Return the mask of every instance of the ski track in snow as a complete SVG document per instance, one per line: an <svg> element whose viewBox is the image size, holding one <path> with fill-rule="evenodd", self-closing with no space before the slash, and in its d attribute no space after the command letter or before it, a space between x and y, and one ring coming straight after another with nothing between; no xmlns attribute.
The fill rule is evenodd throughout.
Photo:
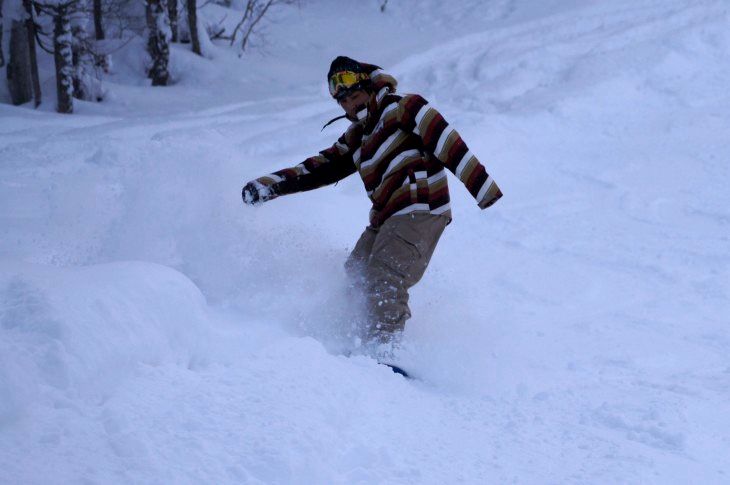
<svg viewBox="0 0 730 485"><path fill-rule="evenodd" d="M195 101L195 108L155 114L160 99L145 110L143 89L119 87L109 109L82 106L82 114L69 117L0 105L0 216L4 227L0 248L0 483L57 483L727 483L730 470L730 379L728 213L730 130L728 6L721 1L572 2L500 1L487 8L467 0L457 5L438 2L411 15L414 2L392 2L392 23L412 26L416 39L428 39L429 28L441 27L426 48L393 61L402 92L421 92L456 126L506 192L501 202L483 213L454 178L450 178L455 220L446 232L424 281L412 290L413 319L407 327L404 366L420 379L408 382L367 358L337 356L340 322L348 317L341 263L365 224L368 207L360 181L352 177L332 188L279 199L254 210L241 207L238 195L243 181L297 162L332 143L341 124L319 133L320 125L338 112L315 85L219 105ZM333 2L322 1L297 15L316 26ZM200 69L178 51L180 65ZM174 89L195 93L194 82Z"/></svg>

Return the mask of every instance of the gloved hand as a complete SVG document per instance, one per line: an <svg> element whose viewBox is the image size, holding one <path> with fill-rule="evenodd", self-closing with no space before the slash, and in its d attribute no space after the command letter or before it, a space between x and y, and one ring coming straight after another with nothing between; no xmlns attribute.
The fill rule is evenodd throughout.
<svg viewBox="0 0 730 485"><path fill-rule="evenodd" d="M253 205L257 205L262 203L258 188L256 183L252 181L247 183L242 190L242 198L244 204Z"/></svg>
<svg viewBox="0 0 730 485"><path fill-rule="evenodd" d="M266 201L270 200L276 197L271 187L266 186L256 181L250 181L242 188L242 197L244 204L253 205L259 205Z"/></svg>

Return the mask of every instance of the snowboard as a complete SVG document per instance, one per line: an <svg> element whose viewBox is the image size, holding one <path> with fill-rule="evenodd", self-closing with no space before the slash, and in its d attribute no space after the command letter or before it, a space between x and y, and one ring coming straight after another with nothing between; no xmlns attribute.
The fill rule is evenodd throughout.
<svg viewBox="0 0 730 485"><path fill-rule="evenodd" d="M380 363L380 364L388 367L395 373L400 375L409 380L413 379L406 371L399 367L398 366L385 363Z"/></svg>

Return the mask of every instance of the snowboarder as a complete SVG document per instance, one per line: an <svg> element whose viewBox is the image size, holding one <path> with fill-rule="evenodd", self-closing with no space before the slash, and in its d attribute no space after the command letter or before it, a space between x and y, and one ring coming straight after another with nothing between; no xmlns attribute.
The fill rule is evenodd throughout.
<svg viewBox="0 0 730 485"><path fill-rule="evenodd" d="M408 290L422 278L442 232L451 221L450 200L445 168L449 169L467 188L482 209L490 206L502 196L501 191L458 134L424 98L416 94L395 95L397 81L376 66L341 56L332 61L327 77L330 93L346 113L334 119L347 118L351 123L345 133L330 147L296 166L278 171L249 182L242 188L243 203L256 205L283 195L310 190L334 183L358 171L372 204L369 222L346 262L345 268L354 286L361 290L367 302L367 327L365 340L386 352L397 342L411 313L408 304Z"/></svg>

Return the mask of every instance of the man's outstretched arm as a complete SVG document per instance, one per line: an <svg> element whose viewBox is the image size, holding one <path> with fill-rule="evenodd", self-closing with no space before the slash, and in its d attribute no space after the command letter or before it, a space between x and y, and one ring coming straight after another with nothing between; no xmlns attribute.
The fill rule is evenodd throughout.
<svg viewBox="0 0 730 485"><path fill-rule="evenodd" d="M502 192L481 163L471 152L457 131L449 126L441 114L422 97L418 95L408 95L401 100L399 113L402 125L421 137L425 150L432 154L462 182L477 201L479 207L483 209L489 207L502 196Z"/></svg>
<svg viewBox="0 0 730 485"><path fill-rule="evenodd" d="M316 155L293 167L280 170L249 182L243 187L242 194L244 203L255 204L270 200L283 195L310 190L334 183L350 175L356 171L351 151L345 142L344 134L335 144Z"/></svg>

